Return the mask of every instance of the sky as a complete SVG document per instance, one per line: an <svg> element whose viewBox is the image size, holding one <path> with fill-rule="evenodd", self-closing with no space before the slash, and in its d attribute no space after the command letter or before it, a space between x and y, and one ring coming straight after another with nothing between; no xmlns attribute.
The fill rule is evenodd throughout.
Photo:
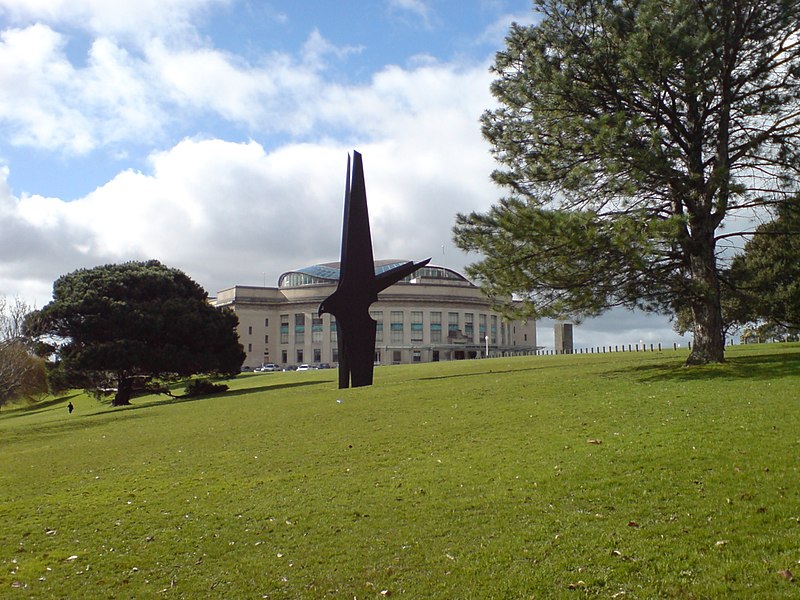
<svg viewBox="0 0 800 600"><path fill-rule="evenodd" d="M53 280L76 269L135 260L157 259L188 274L212 295L232 285L276 285L280 273L317 263L338 261L347 155L357 149L363 156L375 258L424 259L459 271L481 257L462 253L453 244L451 231L456 214L487 209L504 194L489 179L495 165L479 125L480 114L496 105L490 93L492 61L512 23L534 23L531 0L117 0L0 0L0 296L16 296L40 308L50 300ZM666 317L615 311L575 327L576 345L686 342L673 333ZM552 322L539 327L540 344L552 345Z"/></svg>

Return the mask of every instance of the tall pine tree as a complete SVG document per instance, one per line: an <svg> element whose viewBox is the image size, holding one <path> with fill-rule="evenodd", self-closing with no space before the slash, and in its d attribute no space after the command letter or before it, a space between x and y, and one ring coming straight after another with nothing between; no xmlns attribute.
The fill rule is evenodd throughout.
<svg viewBox="0 0 800 600"><path fill-rule="evenodd" d="M510 192L486 213L459 214L453 233L460 248L481 253L484 257L467 269L493 296L521 296L531 316L591 317L617 305L676 314L687 309L692 316L694 343L689 364L724 361L718 256L720 239L742 232L724 228L766 206L780 203L797 189L800 176L800 0L536 0L541 19L534 26L513 26L493 68L498 77L491 88L500 105L482 116L483 131L500 166L492 178Z"/></svg>

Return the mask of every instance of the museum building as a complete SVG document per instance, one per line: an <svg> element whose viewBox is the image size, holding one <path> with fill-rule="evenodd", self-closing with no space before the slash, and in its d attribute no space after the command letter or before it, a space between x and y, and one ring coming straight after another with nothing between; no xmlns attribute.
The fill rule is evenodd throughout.
<svg viewBox="0 0 800 600"><path fill-rule="evenodd" d="M383 365L442 361L536 353L536 324L534 320L508 320L495 310L479 288L454 270L429 264L380 293L378 301L371 306L370 314L377 323L374 363ZM239 318L238 334L247 356L243 366L252 369L271 362L281 366L303 364L338 363L336 320L330 314L318 315L319 304L335 291L339 276L339 263L324 263L284 273L279 278L277 287L237 286L221 290L213 301L215 306L232 308ZM376 275L408 261L399 260L375 261Z"/></svg>

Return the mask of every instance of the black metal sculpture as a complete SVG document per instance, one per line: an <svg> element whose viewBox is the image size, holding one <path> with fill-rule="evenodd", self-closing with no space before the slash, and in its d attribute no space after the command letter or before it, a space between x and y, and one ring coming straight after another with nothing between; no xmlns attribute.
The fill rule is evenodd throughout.
<svg viewBox="0 0 800 600"><path fill-rule="evenodd" d="M339 388L367 386L373 383L374 352L376 333L376 321L371 318L369 311L370 305L378 300L378 293L427 264L430 258L420 262L408 262L376 275L374 265L362 161L360 153L354 151L352 179L350 157L348 156L339 280L336 291L320 304L319 315L326 313L332 314L336 320L339 363Z"/></svg>

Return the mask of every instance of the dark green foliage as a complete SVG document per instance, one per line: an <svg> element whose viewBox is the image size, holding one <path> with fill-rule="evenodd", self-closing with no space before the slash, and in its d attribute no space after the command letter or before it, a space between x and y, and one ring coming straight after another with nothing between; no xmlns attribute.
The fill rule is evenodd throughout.
<svg viewBox="0 0 800 600"><path fill-rule="evenodd" d="M594 210L559 211L547 209L519 199L503 199L485 215L460 216L456 229L459 245L465 249L484 253L485 259L467 268L468 274L483 282L487 293L498 299L513 293L523 304L515 303L515 311L537 316L580 319L598 315L611 306L632 305L647 309L662 309L670 307L672 271L669 264L657 259L658 247L671 233L670 222L650 223L634 214L619 217L614 220L604 219Z"/></svg>
<svg viewBox="0 0 800 600"><path fill-rule="evenodd" d="M774 220L759 226L751 240L745 245L744 252L735 258L730 269L729 282L734 289L730 292L735 301L733 316L737 323L744 325L750 322L763 322L771 327L778 326L791 330L800 329L800 196L779 207L777 216Z"/></svg>
<svg viewBox="0 0 800 600"><path fill-rule="evenodd" d="M216 384L206 379L192 379L186 386L184 396L188 397L192 397L217 394L223 393L229 389L226 384Z"/></svg>
<svg viewBox="0 0 800 600"><path fill-rule="evenodd" d="M800 196L795 196L778 206L775 218L757 227L742 252L735 256L730 267L721 272L721 294L723 322L727 331L742 329L742 338L757 341L795 339L800 329ZM691 315L687 309L678 312L675 324L676 331L683 333L691 328Z"/></svg>
<svg viewBox="0 0 800 600"><path fill-rule="evenodd" d="M797 187L800 164L800 47L796 40L800 0L616 0L536 0L541 22L528 27L513 25L493 68L498 77L491 88L500 105L482 116L483 131L501 167L492 177L511 194L485 214L459 215L454 230L457 245L485 257L467 270L496 298L520 296L529 300L524 308L529 314L554 317L595 315L618 305L672 313L689 311L695 341L689 363L722 362L724 349L717 245L725 223L762 206L780 203Z"/></svg>
<svg viewBox="0 0 800 600"><path fill-rule="evenodd" d="M64 342L58 348L58 370L62 372L51 379L60 381L61 385L78 384L84 387L103 387L116 380L115 404L128 404L137 382L153 377L183 377L198 373L237 374L245 356L236 334L237 318L231 311L216 309L209 304L206 292L181 271L169 268L156 261L118 264L79 270L59 278L54 285L53 300L39 312L40 323L38 334L45 337L54 337Z"/></svg>

